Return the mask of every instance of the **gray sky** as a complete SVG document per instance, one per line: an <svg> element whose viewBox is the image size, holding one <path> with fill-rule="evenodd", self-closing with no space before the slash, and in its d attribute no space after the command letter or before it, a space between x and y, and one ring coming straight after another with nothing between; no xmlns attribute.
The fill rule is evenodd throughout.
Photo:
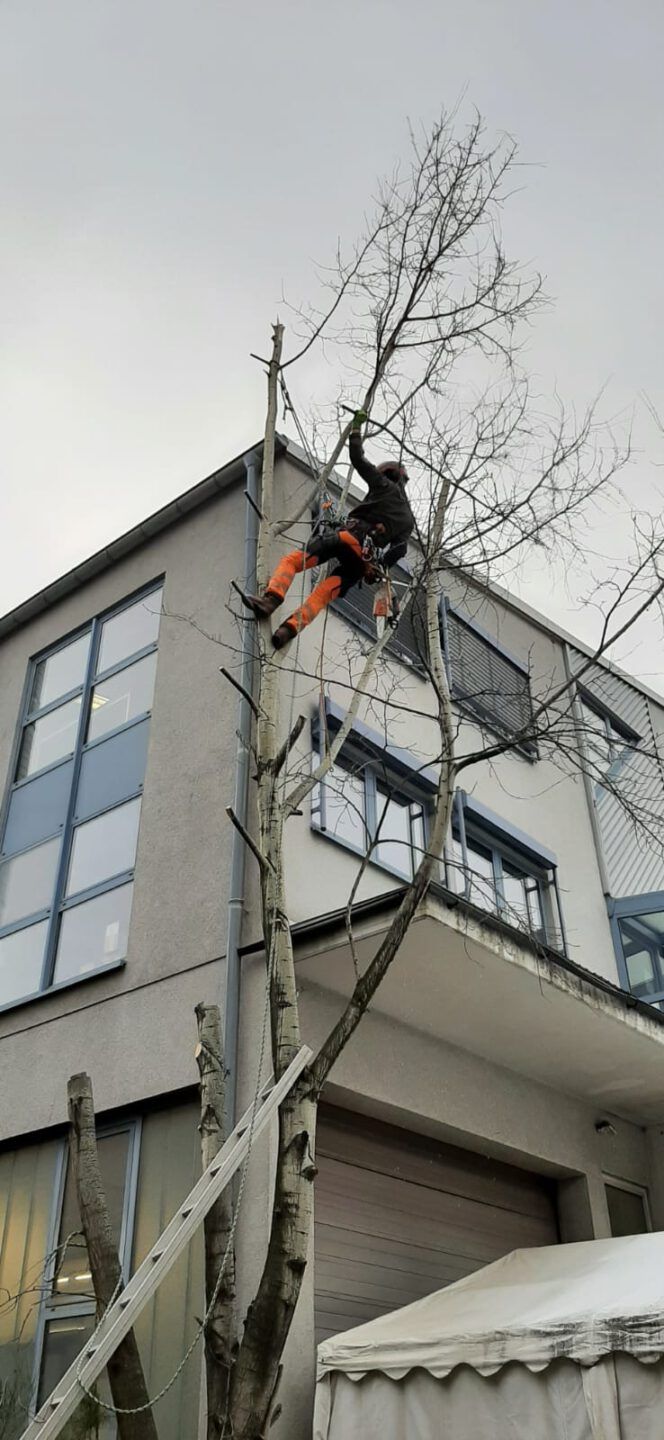
<svg viewBox="0 0 664 1440"><path fill-rule="evenodd" d="M664 9L659 0L548 0L467 0L453 8L434 0L245 0L50 0L2 0L0 7L0 134L2 187L0 392L2 479L0 613L208 473L261 434L264 384L249 351L262 350L284 286L292 301L315 297L313 262L330 258L337 236L354 238L378 175L407 151L406 117L427 122L464 92L493 129L514 134L527 167L504 222L508 249L543 270L557 306L539 320L529 360L543 392L554 388L580 407L606 383L605 414L628 416L636 402L637 459L628 481L637 502L657 507L664 480L664 446L637 399L643 389L664 410L662 325L664 202L662 181ZM653 628L625 659L655 686L664 680ZM581 628L565 595L553 601L533 579L525 595L570 628ZM306 405L305 377L293 373L297 398Z"/></svg>

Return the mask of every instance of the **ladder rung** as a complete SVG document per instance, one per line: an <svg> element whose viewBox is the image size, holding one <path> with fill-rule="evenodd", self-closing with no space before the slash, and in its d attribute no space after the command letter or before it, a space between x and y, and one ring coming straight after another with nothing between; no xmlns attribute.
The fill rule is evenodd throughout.
<svg viewBox="0 0 664 1440"><path fill-rule="evenodd" d="M189 1206L181 1209L181 1217L184 1219L188 1217L192 1210L194 1206Z"/></svg>
<svg viewBox="0 0 664 1440"><path fill-rule="evenodd" d="M150 1257L151 1261L154 1263L158 1261L163 1255L163 1250L159 1250L153 1252Z"/></svg>

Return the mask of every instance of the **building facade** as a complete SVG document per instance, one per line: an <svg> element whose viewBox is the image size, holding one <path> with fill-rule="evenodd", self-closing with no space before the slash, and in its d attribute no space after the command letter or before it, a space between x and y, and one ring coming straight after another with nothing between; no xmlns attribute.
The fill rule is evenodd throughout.
<svg viewBox="0 0 664 1440"><path fill-rule="evenodd" d="M316 1336L323 1337L414 1299L517 1247L629 1233L663 1225L664 1006L664 701L604 665L510 596L480 590L450 571L440 620L463 761L451 831L432 889L358 1032L333 1071L318 1123L314 1246L287 1353L276 1435L307 1435ZM194 1004L237 998L237 1017L226 1015L237 1107L253 1097L265 1006L265 966L252 861L239 868L226 808L237 796L238 698L219 668L238 672L249 633L230 585L250 553L255 513L246 500L261 458L253 452L229 465L0 621L0 769L6 780L0 823L0 1369L19 1435L26 1406L46 1395L93 1327L94 1303L65 1150L68 1076L87 1069L93 1082L105 1179L120 1251L128 1272L141 1261L199 1172ZM294 936L304 1040L320 1043L389 923L426 839L439 743L416 615L404 615L336 765L288 825L288 908ZM343 717L374 625L364 591L354 591L284 655L282 713L306 718L292 766L306 773ZM167 1384L194 1334L203 1303L200 1236L160 1290L137 1330L151 1394ZM253 1153L238 1231L239 1298L247 1301L260 1270L269 1215L274 1139L269 1136ZM200 1356L196 1353L155 1413L161 1440L190 1436L200 1393ZM300 455L284 443L276 469L284 516L295 513L312 482ZM477 753L527 729L533 709L554 695L551 733L480 761ZM347 937L350 898L356 955Z"/></svg>

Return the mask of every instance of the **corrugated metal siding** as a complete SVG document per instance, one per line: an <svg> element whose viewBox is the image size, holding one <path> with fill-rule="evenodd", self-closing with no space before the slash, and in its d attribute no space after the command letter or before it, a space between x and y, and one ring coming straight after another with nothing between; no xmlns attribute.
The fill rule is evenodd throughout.
<svg viewBox="0 0 664 1440"><path fill-rule="evenodd" d="M136 1269L200 1175L200 1140L197 1130L198 1106L194 1103L147 1115L143 1120L134 1237L133 1265ZM203 1244L201 1231L160 1286L153 1301L144 1310L135 1328L150 1393L154 1394L171 1378L193 1337L197 1322L203 1313ZM195 1419L200 1395L201 1350L198 1346L177 1383L154 1411L160 1440L177 1440L196 1433Z"/></svg>
<svg viewBox="0 0 664 1440"><path fill-rule="evenodd" d="M595 803L604 857L612 896L618 897L664 889L664 855L657 834L664 835L664 785L661 768L656 757L656 748L648 700L638 690L619 677L594 665L582 678L583 687L641 737L644 743L644 753L631 754L622 765L614 781L618 791L650 820L650 835L638 826L616 796L594 785ZM570 649L572 667L575 672L585 663L585 656Z"/></svg>
<svg viewBox="0 0 664 1440"><path fill-rule="evenodd" d="M326 1110L320 1114L316 1152L318 1175L315 1190L315 1249L316 1327L318 1340L409 1303L464 1276L517 1247L557 1243L558 1237L554 1184L547 1179L470 1152L444 1145L342 1111Z"/></svg>
<svg viewBox="0 0 664 1440"><path fill-rule="evenodd" d="M38 1319L39 1282L47 1255L59 1143L51 1141L36 1145L26 1146L0 1154L0 1376L7 1379L19 1367L28 1388L31 1381L35 1335ZM15 1308L7 1299L23 1292L23 1297Z"/></svg>

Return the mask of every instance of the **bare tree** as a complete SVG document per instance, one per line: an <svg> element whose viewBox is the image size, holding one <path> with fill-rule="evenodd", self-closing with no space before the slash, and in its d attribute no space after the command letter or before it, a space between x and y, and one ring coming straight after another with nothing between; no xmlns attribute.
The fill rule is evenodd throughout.
<svg viewBox="0 0 664 1440"><path fill-rule="evenodd" d="M520 362L524 332L543 302L539 276L528 277L505 257L498 224L517 161L511 141L488 144L479 118L462 131L445 115L422 140L412 137L412 164L380 187L375 214L348 263L340 257L326 279L332 294L325 313L298 313L299 349L285 360L283 325L276 324L267 368L268 402L263 458L258 580L264 586L281 537L308 515L332 477L349 432L341 407L359 403L371 414L367 435L386 435L417 475L418 547L403 610L416 605L421 619L422 659L431 687L437 774L427 845L376 952L361 971L355 950L356 981L347 1002L311 1065L281 1107L271 1225L264 1270L240 1332L229 1328L223 1350L231 1358L225 1413L215 1421L214 1437L256 1440L265 1433L310 1246L317 1104L332 1067L364 1016L440 866L456 782L463 770L529 744L545 747L562 769L598 770L598 757L579 743L578 683L647 609L660 603L664 585L658 568L662 539L634 524L623 573L604 576L601 630L594 653L573 677L537 677L535 706L500 738L487 738L473 751L460 752L440 632L440 594L444 577L470 587L477 598L510 575L535 546L550 556L577 554L601 505L621 505L616 476L629 457L629 441L619 445L600 433L593 408L575 425L558 403L547 417ZM298 744L305 717L287 717L281 701L283 657L270 652L269 631L261 635L257 693L253 699L256 824L244 837L258 863L274 1069L281 1076L300 1046L301 1037L292 940L285 895L284 835L289 821L335 763L362 704L372 703L384 717L400 705L383 655L391 637L389 631L348 660L347 715L313 770ZM339 390L328 412L319 412L303 440L327 451L314 487L286 514L275 476L275 429L280 388L295 416L288 370L316 344L334 346ZM661 819L623 794L604 770L594 777L615 790L638 826L661 831ZM290 668L304 677L295 646ZM352 893L346 911L352 946ZM327 677L324 654L318 671L321 686ZM465 696L477 708L483 696ZM223 1323L234 1326L229 1306Z"/></svg>
<svg viewBox="0 0 664 1440"><path fill-rule="evenodd" d="M412 135L411 163L383 184L356 249L324 275L330 301L321 312L296 312L297 350L284 357L284 327L276 324L269 358L257 569L262 587L284 537L308 516L334 478L349 432L344 406L369 412L368 439L384 435L412 470L419 526L412 573L402 598L402 616L416 615L429 694L425 716L433 728L435 779L427 841L381 940L362 969L353 932L353 902L365 859L348 898L346 924L356 972L352 990L313 1061L281 1105L269 1240L258 1286L241 1326L234 1302L233 1223L226 1201L215 1208L206 1225L206 1294L217 1302L206 1326L208 1440L261 1440L270 1421L286 1343L302 1283L311 1241L317 1104L329 1076L394 960L432 880L439 876L457 780L467 770L528 746L539 746L566 775L577 769L622 805L637 831L662 844L663 824L644 787L622 784L619 768L605 765L579 704L579 687L592 679L594 665L662 598L661 536L626 507L616 480L630 449L601 430L592 406L577 424L556 401L547 414L524 369L523 340L543 301L541 282L505 257L499 220L516 173L516 149L510 140L488 141L479 117L464 129L446 115L422 138ZM391 630L371 642L329 662L323 650L315 675L308 677L296 645L275 655L267 627L260 626L253 712L254 817L249 831L229 812L256 862L260 889L273 1068L281 1076L301 1046L301 1028L286 891L285 837L289 823L336 763L361 709L373 709L384 729L391 714L415 712L395 688L393 668L386 662ZM626 526L624 563L604 572L593 593L601 620L594 652L570 674L533 675L534 706L492 736L482 727L483 692L465 693L464 703L478 719L479 741L469 749L452 699L441 637L441 590L448 583L465 588L475 603L493 594L533 552L568 562L586 550L594 519L612 508ZM283 703L285 663L293 676L347 687L346 715L313 768L301 740L306 718ZM219 1145L223 1079L216 1015L199 1006L203 1157L207 1163ZM316 478L294 503L282 495L275 460L279 397L292 409L304 447L321 453ZM302 425L290 397L292 366L322 344L334 355L335 395ZM348 495L349 476L338 484L342 506ZM379 838L367 836L369 856Z"/></svg>

